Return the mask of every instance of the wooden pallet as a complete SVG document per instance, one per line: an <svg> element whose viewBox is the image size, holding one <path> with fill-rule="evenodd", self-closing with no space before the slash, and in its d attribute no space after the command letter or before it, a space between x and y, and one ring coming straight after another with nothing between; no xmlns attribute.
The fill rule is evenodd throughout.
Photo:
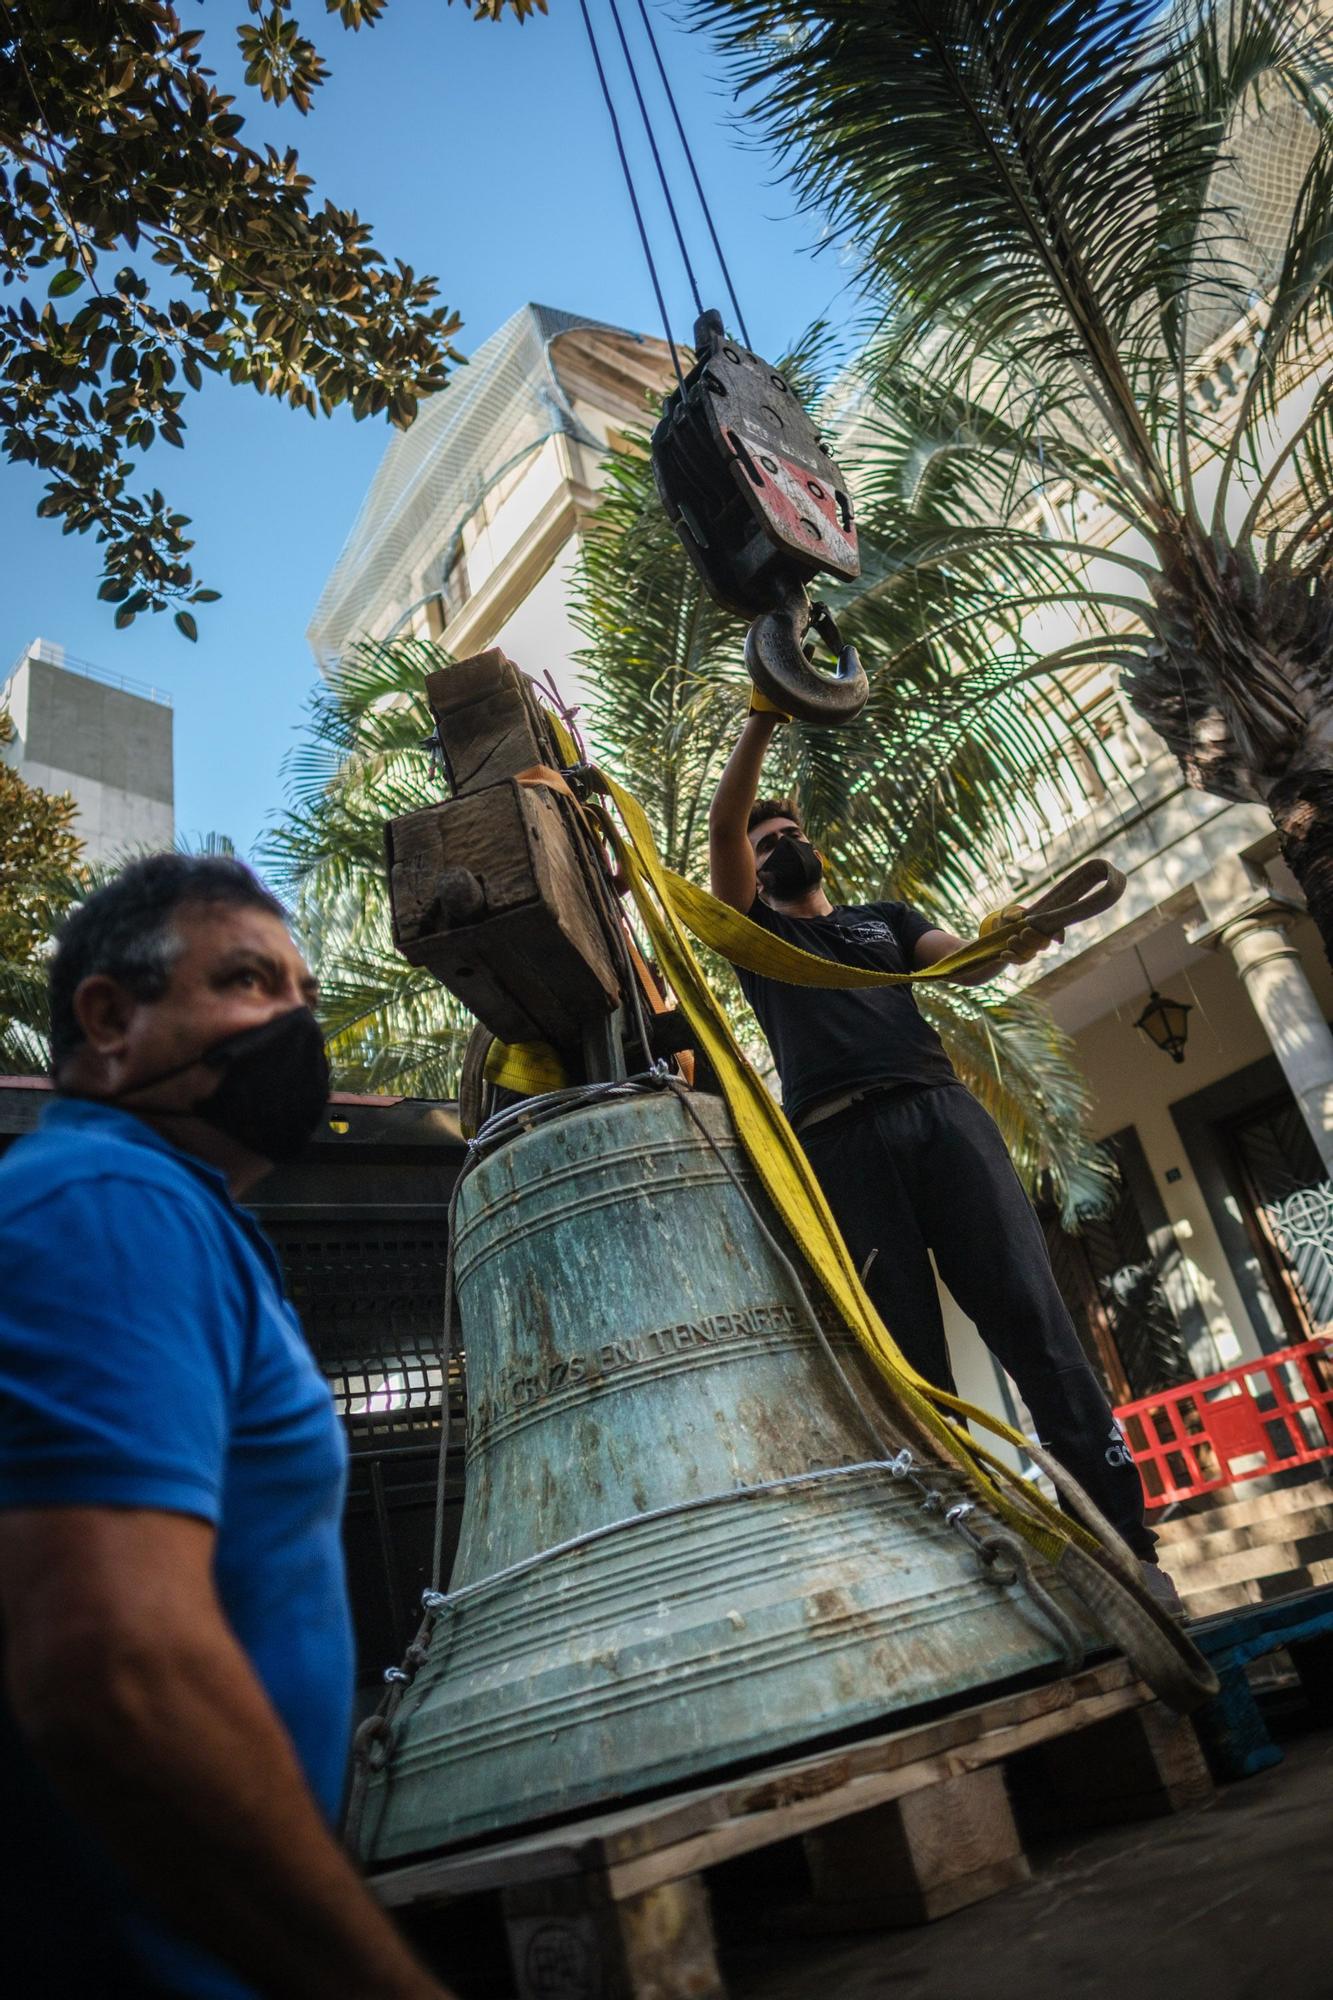
<svg viewBox="0 0 1333 2000"><path fill-rule="evenodd" d="M725 2000L704 1876L720 1863L795 1838L804 1846L817 1911L831 1930L929 1921L1025 1880L1031 1871L1006 1787L1005 1764L1022 1757L1027 1791L1061 1824L1095 1825L1173 1812L1211 1797L1212 1784L1191 1725L1166 1711L1118 1658L1065 1679L685 1793L519 1838L392 1869L371 1882L384 1905L406 1913L486 1894L500 1899L519 2000Z"/></svg>
<svg viewBox="0 0 1333 2000"><path fill-rule="evenodd" d="M1215 1775L1228 1780L1253 1775L1281 1761L1284 1752L1273 1740L1245 1670L1250 1662L1285 1647L1311 1707L1321 1720L1333 1719L1333 1587L1326 1587L1229 1611L1190 1626L1190 1636L1212 1664L1219 1678L1220 1693L1197 1714L1198 1732Z"/></svg>

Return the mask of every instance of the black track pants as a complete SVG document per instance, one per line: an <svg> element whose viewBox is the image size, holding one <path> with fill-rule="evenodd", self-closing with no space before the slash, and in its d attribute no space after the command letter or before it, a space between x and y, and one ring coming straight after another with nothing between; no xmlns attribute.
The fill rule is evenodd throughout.
<svg viewBox="0 0 1333 2000"><path fill-rule="evenodd" d="M965 1088L947 1085L880 1096L818 1124L801 1139L859 1270L873 1251L866 1287L893 1337L913 1366L936 1386L954 1391L940 1305L928 1249L947 1288L1016 1384L1040 1438L1081 1484L1138 1555L1151 1556L1156 1538L1145 1525L1140 1478L1126 1451L1105 1393L1083 1349L1055 1282L1043 1233L994 1121Z"/></svg>

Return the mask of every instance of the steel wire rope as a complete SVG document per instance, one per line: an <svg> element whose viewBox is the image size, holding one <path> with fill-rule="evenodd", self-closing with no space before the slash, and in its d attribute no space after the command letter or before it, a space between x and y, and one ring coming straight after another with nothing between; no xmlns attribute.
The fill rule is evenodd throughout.
<svg viewBox="0 0 1333 2000"><path fill-rule="evenodd" d="M626 66L638 106L663 196L674 231L693 299L696 315L702 315L704 308L697 280L689 254L670 184L658 145L655 131L644 97L635 63L624 28L618 0L608 0L609 9L616 29Z"/></svg>
<svg viewBox="0 0 1333 2000"><path fill-rule="evenodd" d="M611 123L622 172L631 203L678 385L683 390L684 378L649 238L629 164L619 121L609 86L586 0L580 0L580 10L607 112Z"/></svg>
<svg viewBox="0 0 1333 2000"><path fill-rule="evenodd" d="M665 97L670 109L682 150L691 175L697 196L740 333L747 349L752 346L736 290L720 241L703 185L668 76L645 0L637 0L638 8L655 61Z"/></svg>

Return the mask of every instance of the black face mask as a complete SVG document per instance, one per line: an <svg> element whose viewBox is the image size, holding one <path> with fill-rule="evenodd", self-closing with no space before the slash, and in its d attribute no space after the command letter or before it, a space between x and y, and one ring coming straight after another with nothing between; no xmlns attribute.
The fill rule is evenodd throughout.
<svg viewBox="0 0 1333 2000"><path fill-rule="evenodd" d="M298 1007L260 1026L235 1033L179 1065L134 1087L133 1096L200 1064L223 1072L216 1091L187 1109L166 1111L143 1106L156 1117L196 1117L276 1165L298 1157L320 1122L329 1100L330 1076L321 1029L308 1007Z"/></svg>
<svg viewBox="0 0 1333 2000"><path fill-rule="evenodd" d="M780 902L794 901L813 890L821 881L823 870L822 860L810 842L799 834L787 833L778 839L757 871L760 882L769 896Z"/></svg>

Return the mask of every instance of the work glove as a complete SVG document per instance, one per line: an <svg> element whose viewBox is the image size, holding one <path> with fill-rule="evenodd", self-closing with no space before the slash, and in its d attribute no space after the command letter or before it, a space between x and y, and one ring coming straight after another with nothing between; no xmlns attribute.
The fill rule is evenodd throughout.
<svg viewBox="0 0 1333 2000"><path fill-rule="evenodd" d="M1012 961L1019 964L1028 963L1040 952L1052 944L1063 942L1063 930L1048 934L1032 925L1019 933L1007 946L1007 954ZM1002 926L1025 916L1025 907L1019 903L1012 903L986 915L979 927L978 936L984 938L992 934Z"/></svg>
<svg viewBox="0 0 1333 2000"><path fill-rule="evenodd" d="M783 723L790 723L792 719L789 714L770 701L752 685L750 695L748 714L770 714Z"/></svg>

